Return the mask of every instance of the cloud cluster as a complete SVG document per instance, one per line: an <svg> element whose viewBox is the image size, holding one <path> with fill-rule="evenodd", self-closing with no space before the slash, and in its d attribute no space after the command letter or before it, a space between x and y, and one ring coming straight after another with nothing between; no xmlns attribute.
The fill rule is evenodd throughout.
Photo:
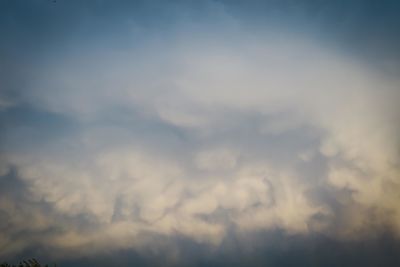
<svg viewBox="0 0 400 267"><path fill-rule="evenodd" d="M219 35L217 31L181 28L170 38L150 38L132 48L101 47L80 44L43 58L30 70L25 87L12 97L0 99L0 109L3 134L0 171L2 188L0 199L0 255L7 256L37 246L53 250L55 255L65 255L66 250L78 256L113 250L156 246L153 235L166 237L183 236L201 244L219 246L231 231L242 233L280 229L289 234L304 234L321 233L341 239L359 239L389 226L397 235L400 231L399 185L400 181L399 129L400 113L397 106L400 96L398 79L325 47L316 41L280 32L245 33L234 19L224 17L222 26L229 30Z"/></svg>

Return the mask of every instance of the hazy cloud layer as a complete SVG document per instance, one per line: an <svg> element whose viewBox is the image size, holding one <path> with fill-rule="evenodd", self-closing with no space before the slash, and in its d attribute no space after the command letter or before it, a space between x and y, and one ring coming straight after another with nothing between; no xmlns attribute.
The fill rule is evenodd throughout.
<svg viewBox="0 0 400 267"><path fill-rule="evenodd" d="M21 2L5 7L2 31L9 41L1 46L6 59L2 64L0 106L1 137L0 256L9 257L28 251L51 251L51 257L67 259L134 249L139 254L146 250L167 252L169 260L186 259L178 238L188 239L191 244L229 251L229 243L247 244L256 239L253 233L282 232L286 236L326 236L338 242L361 242L387 231L397 241L400 230L399 87L397 51L388 49L394 55L388 65L368 62L373 58L362 53L349 56L355 47L342 40L348 33L344 30L335 33L335 42L320 33L320 27L330 31L332 21L307 20L304 12L311 3L302 4L299 10L271 3L279 14L286 14L286 21L271 11L265 19L248 17L251 12L240 5L219 2L157 4L106 4L101 1L91 4L37 1L29 4L31 11ZM360 46L383 60L387 55L381 49L398 40L381 35L388 41L373 47ZM354 24L356 34L364 18L356 16ZM326 18L331 8L317 12ZM291 18L289 14L298 14L298 20ZM398 24L389 18L388 25Z"/></svg>

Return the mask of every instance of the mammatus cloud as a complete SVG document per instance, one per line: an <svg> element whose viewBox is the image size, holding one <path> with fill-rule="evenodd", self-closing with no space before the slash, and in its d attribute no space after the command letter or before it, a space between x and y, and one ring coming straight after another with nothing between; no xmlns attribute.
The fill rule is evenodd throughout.
<svg viewBox="0 0 400 267"><path fill-rule="evenodd" d="M64 53L45 57L30 70L26 87L13 97L0 99L3 136L0 167L2 188L0 207L1 228L0 243L2 257L13 255L37 246L53 252L55 258L72 253L76 257L126 249L163 248L159 240L182 236L197 243L213 247L221 247L233 233L239 237L262 231L282 231L289 235L309 235L320 233L338 240L357 240L371 237L383 229L390 229L396 237L400 234L399 179L399 113L397 105L400 96L398 78L325 46L313 39L278 31L245 32L236 20L226 15L219 26L238 37L226 39L221 29L210 31L203 24L178 28L172 38L150 38L132 48L116 49L112 47L91 50L90 45L75 44Z"/></svg>
<svg viewBox="0 0 400 267"><path fill-rule="evenodd" d="M235 44L222 43L220 48L205 45L202 52L184 43L181 50L164 52L173 55L168 62L157 62L159 56L155 50L147 55L154 66L168 65L169 76L146 69L142 75L129 75L131 58L127 57L90 70L74 69L63 61L42 70L48 79L40 79L30 93L35 101L30 105L40 107L46 112L62 114L79 123L79 127L68 134L27 150L23 148L3 154L3 178L14 169L27 191L33 205L45 204L51 208L51 216L28 221L32 232L67 224L58 231L38 240L63 248L109 249L110 242L114 248L134 246L141 243L137 239L140 233L149 232L165 235L182 234L198 241L218 245L225 236L227 227L234 225L240 231L280 228L293 233L316 231L332 232L344 238L357 237L361 230L369 231L370 212L378 212L375 223L390 224L396 229L400 226L397 201L398 175L398 155L396 115L390 105L397 92L393 89L398 82L377 74L363 66L309 44L300 45L298 40L290 40L297 45L276 44L267 39L254 42ZM336 211L331 200L312 196L321 190L330 190L330 198L342 205L344 210ZM12 218L16 208L4 203L3 212ZM24 222L9 222L15 227L28 227ZM6 234L3 246L11 242ZM92 226L80 229L82 222ZM66 223L62 217L68 217L72 222ZM104 74L96 79L95 72ZM340 227L335 225L340 218Z"/></svg>

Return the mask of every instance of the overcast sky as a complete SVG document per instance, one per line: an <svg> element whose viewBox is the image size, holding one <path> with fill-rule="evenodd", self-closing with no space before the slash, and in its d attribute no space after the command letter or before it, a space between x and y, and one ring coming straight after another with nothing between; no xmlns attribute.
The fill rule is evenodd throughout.
<svg viewBox="0 0 400 267"><path fill-rule="evenodd" d="M16 261L33 257L62 266L283 266L400 266L400 21L398 1L297 1L293 0L245 1L155 1L2 0L0 7L0 260Z"/></svg>

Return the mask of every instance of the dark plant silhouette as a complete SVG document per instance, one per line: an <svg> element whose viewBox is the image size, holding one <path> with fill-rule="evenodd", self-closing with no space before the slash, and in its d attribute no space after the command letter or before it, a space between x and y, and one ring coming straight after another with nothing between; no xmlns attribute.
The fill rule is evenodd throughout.
<svg viewBox="0 0 400 267"><path fill-rule="evenodd" d="M50 267L50 266L46 264L47 265L42 265L35 259L28 259L30 260L25 260L16 265L11 265L7 263L4 263L0 264L0 267ZM56 267L56 265L53 266Z"/></svg>

